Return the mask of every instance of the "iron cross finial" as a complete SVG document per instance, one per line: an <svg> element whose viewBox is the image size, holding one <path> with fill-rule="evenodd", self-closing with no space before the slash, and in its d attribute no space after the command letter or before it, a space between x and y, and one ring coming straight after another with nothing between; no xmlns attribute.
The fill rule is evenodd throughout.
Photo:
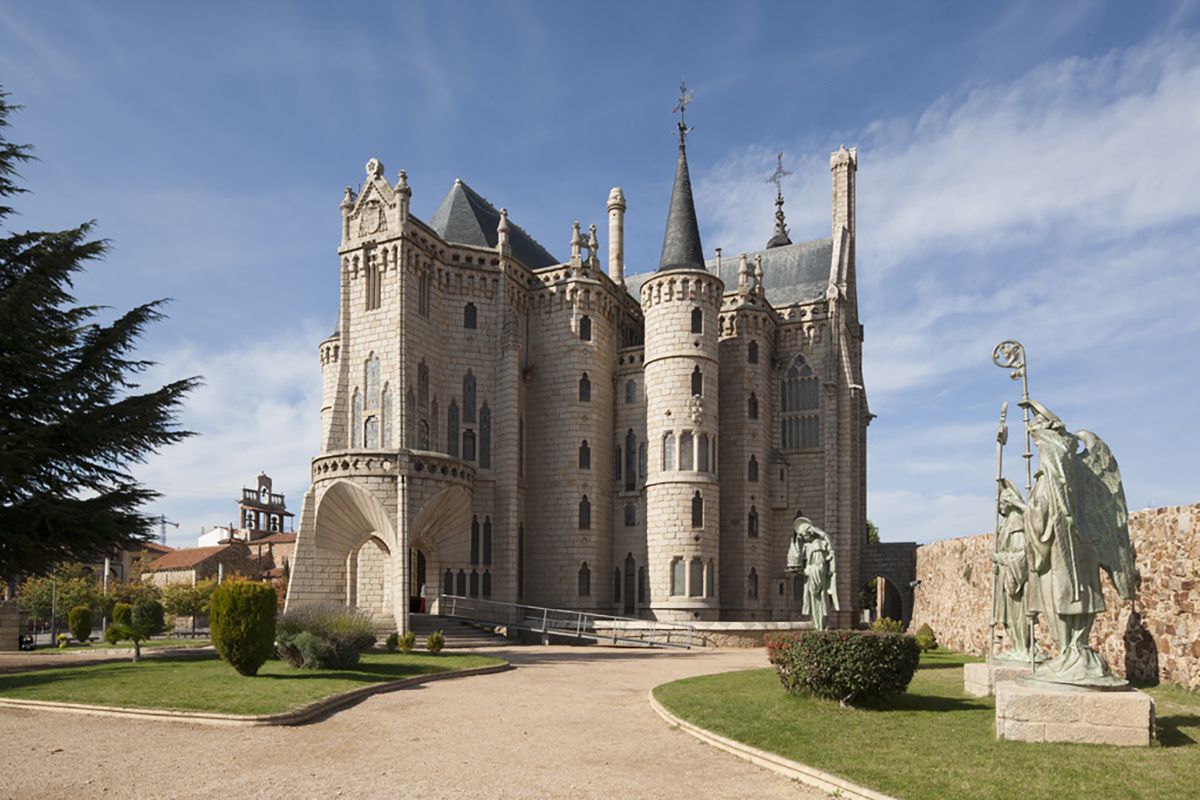
<svg viewBox="0 0 1200 800"><path fill-rule="evenodd" d="M693 128L686 125L684 116L686 108L694 99L694 93L687 89L685 82L681 82L680 87L680 96L677 104L672 113L680 113L680 121L676 124L681 146L685 142L687 134L690 133Z"/></svg>
<svg viewBox="0 0 1200 800"><path fill-rule="evenodd" d="M782 165L783 152L777 152L777 165L775 170L771 177L766 182L774 184L777 189L777 195L781 197L781 184L784 177L792 175L793 173L785 169Z"/></svg>

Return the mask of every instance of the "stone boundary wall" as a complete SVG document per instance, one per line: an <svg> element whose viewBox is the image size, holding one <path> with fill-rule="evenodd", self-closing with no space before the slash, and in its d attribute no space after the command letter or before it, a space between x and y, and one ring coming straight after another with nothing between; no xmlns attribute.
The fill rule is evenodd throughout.
<svg viewBox="0 0 1200 800"><path fill-rule="evenodd" d="M1107 577L1102 579L1107 611L1096 618L1091 643L1103 653L1116 673L1137 681L1167 681L1200 690L1200 504L1141 510L1130 515L1130 533L1137 555L1136 561L1140 582L1133 608L1120 602ZM911 631L928 622L942 646L979 655L986 654L990 601L992 534L932 542L917 549L916 576L920 583L916 589ZM1054 652L1043 625L1039 625L1039 640L1046 651Z"/></svg>

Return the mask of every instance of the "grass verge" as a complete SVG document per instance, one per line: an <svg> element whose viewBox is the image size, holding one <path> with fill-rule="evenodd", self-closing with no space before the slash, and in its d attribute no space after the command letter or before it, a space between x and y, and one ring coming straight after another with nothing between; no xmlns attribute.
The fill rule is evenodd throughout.
<svg viewBox="0 0 1200 800"><path fill-rule="evenodd" d="M42 654L53 654L67 652L87 652L120 649L133 651L133 644L125 640L114 645L101 640L84 644L72 642L65 647L58 647L57 645L40 647L32 652ZM199 647L209 646L212 642L207 638L189 638L177 637L170 639L153 639L142 642L141 647L142 651L164 649Z"/></svg>
<svg viewBox="0 0 1200 800"><path fill-rule="evenodd" d="M1156 701L1160 740L1150 748L1008 742L994 739L994 699L974 698L963 693L961 665L977 659L941 651L925 654L908 692L865 708L843 709L834 702L789 695L782 689L772 668L684 679L655 688L655 697L676 716L719 734L845 778L878 791L908 800L927 798L988 799L1002 797L1057 800L1086 792L1087 796L1166 799L1196 797L1200 757L1200 696L1172 686L1145 689Z"/></svg>
<svg viewBox="0 0 1200 800"><path fill-rule="evenodd" d="M126 662L66 667L0 675L0 697L100 705L239 714L270 714L293 710L324 698L366 685L427 674L504 664L503 660L486 656L443 654L393 654L372 652L364 654L357 668L346 670L298 670L277 659L266 662L256 677L243 677L214 655L163 657L138 663Z"/></svg>

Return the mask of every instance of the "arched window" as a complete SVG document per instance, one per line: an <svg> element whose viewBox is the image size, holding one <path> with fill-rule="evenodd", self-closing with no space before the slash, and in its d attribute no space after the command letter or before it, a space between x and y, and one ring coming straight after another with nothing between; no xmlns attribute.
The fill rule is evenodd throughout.
<svg viewBox="0 0 1200 800"><path fill-rule="evenodd" d="M443 594L450 595L454 594L453 580L454 580L452 571L448 568L444 571L443 580Z"/></svg>
<svg viewBox="0 0 1200 800"><path fill-rule="evenodd" d="M703 396L703 377L698 364L694 369L691 378L691 392L692 396Z"/></svg>
<svg viewBox="0 0 1200 800"><path fill-rule="evenodd" d="M379 445L379 437L380 429L378 417L374 415L371 415L366 418L364 425L364 446L367 448L377 448Z"/></svg>
<svg viewBox="0 0 1200 800"><path fill-rule="evenodd" d="M486 598L491 596L491 590L492 578L490 570L485 570L482 575L482 596Z"/></svg>
<svg viewBox="0 0 1200 800"><path fill-rule="evenodd" d="M613 600L614 604L619 604L621 599L621 572L620 568L614 567L613 576Z"/></svg>
<svg viewBox="0 0 1200 800"><path fill-rule="evenodd" d="M579 529L584 530L590 529L591 525L590 502L585 494L579 503L578 510L578 525Z"/></svg>
<svg viewBox="0 0 1200 800"><path fill-rule="evenodd" d="M493 525L490 516L485 516L483 527L483 537L482 544L483 564L490 565L493 563Z"/></svg>
<svg viewBox="0 0 1200 800"><path fill-rule="evenodd" d="M758 463L755 455L751 455L747 468L747 480L750 482L758 482L758 477L759 473L758 468Z"/></svg>
<svg viewBox="0 0 1200 800"><path fill-rule="evenodd" d="M680 437L680 451L679 466L681 470L690 471L694 469L694 437L692 431L684 431Z"/></svg>
<svg viewBox="0 0 1200 800"><path fill-rule="evenodd" d="M587 440L583 440L580 445L578 451L578 469L583 470L590 470L591 466L590 453L590 448Z"/></svg>
<svg viewBox="0 0 1200 800"><path fill-rule="evenodd" d="M479 575L477 570L473 569L469 576L470 586L469 593L471 597L479 597Z"/></svg>
<svg viewBox="0 0 1200 800"><path fill-rule="evenodd" d="M461 569L457 572L456 581L456 594L459 596L466 596L467 592L466 575L465 570Z"/></svg>
<svg viewBox="0 0 1200 800"><path fill-rule="evenodd" d="M420 420L417 425L417 448L421 450L430 450L430 434L428 421Z"/></svg>
<svg viewBox="0 0 1200 800"><path fill-rule="evenodd" d="M682 558L675 558L671 564L671 579L670 594L673 596L681 596L685 594L686 590L686 568Z"/></svg>
<svg viewBox="0 0 1200 800"><path fill-rule="evenodd" d="M690 563L688 596L697 597L702 596L703 586L703 561L698 557L693 557Z"/></svg>
<svg viewBox="0 0 1200 800"><path fill-rule="evenodd" d="M463 421L466 423L474 423L476 420L476 379L472 372L468 370L463 379Z"/></svg>
<svg viewBox="0 0 1200 800"><path fill-rule="evenodd" d="M423 316L428 317L430 313L430 289L431 279L428 273L420 274L418 289L418 307L419 313Z"/></svg>
<svg viewBox="0 0 1200 800"><path fill-rule="evenodd" d="M705 597L716 597L715 586L715 561L711 558L708 563L708 567L706 573L706 582Z"/></svg>
<svg viewBox="0 0 1200 800"><path fill-rule="evenodd" d="M755 506L752 505L747 517L747 533L749 538L757 538L758 536L759 525L758 514Z"/></svg>
<svg viewBox="0 0 1200 800"><path fill-rule="evenodd" d="M438 404L435 398L431 404L429 413L430 425L430 436L429 440L435 448L438 442L439 418Z"/></svg>
<svg viewBox="0 0 1200 800"><path fill-rule="evenodd" d="M671 471L675 469L675 438L673 432L669 431L664 434L662 441L662 471Z"/></svg>
<svg viewBox="0 0 1200 800"><path fill-rule="evenodd" d="M578 595L582 597L590 596L590 571L588 567L587 562L583 562L578 572Z"/></svg>
<svg viewBox="0 0 1200 800"><path fill-rule="evenodd" d="M749 419L758 419L759 415L758 400L755 393L751 393L747 402L747 413Z"/></svg>
<svg viewBox="0 0 1200 800"><path fill-rule="evenodd" d="M752 364L757 364L759 360L759 349L757 341L751 340L748 345L748 362Z"/></svg>
<svg viewBox="0 0 1200 800"><path fill-rule="evenodd" d="M646 589L646 571L644 566L638 568L638 574L637 578L638 582L637 587L637 595L639 603L645 603L647 594Z"/></svg>
<svg viewBox="0 0 1200 800"><path fill-rule="evenodd" d="M418 373L418 384L417 397L419 406L422 410L428 408L429 400L429 386L430 384L428 367L423 360L418 365L417 371Z"/></svg>
<svg viewBox="0 0 1200 800"><path fill-rule="evenodd" d="M484 401L480 409L479 460L479 466L482 468L490 468L491 464L491 411L486 401Z"/></svg>
<svg viewBox="0 0 1200 800"><path fill-rule="evenodd" d="M393 446L393 438L392 434L393 418L391 393L386 383L382 391L381 404L382 440L382 447L389 448Z"/></svg>
<svg viewBox="0 0 1200 800"><path fill-rule="evenodd" d="M376 257L372 256L365 264L365 310L377 310L381 304L381 281L380 268Z"/></svg>
<svg viewBox="0 0 1200 800"><path fill-rule="evenodd" d="M636 505L632 503L629 503L624 506L624 525L627 527L634 527L637 523L637 516Z"/></svg>
<svg viewBox="0 0 1200 800"><path fill-rule="evenodd" d="M647 451L647 443L643 441L638 445L639 471L639 476L644 482L647 472L647 464L648 460Z"/></svg>
<svg viewBox="0 0 1200 800"><path fill-rule="evenodd" d="M364 367L365 407L373 409L380 405L380 363L377 356L371 355L365 363Z"/></svg>
<svg viewBox="0 0 1200 800"><path fill-rule="evenodd" d="M471 523L470 552L470 564L474 566L480 564L480 525L476 516L473 516Z"/></svg>
<svg viewBox="0 0 1200 800"><path fill-rule="evenodd" d="M458 457L459 453L459 409L456 401L452 400L448 409L447 420L446 440L447 454L454 457Z"/></svg>
<svg viewBox="0 0 1200 800"><path fill-rule="evenodd" d="M636 404L637 400L637 385L635 380L628 380L625 385L625 404Z"/></svg>
<svg viewBox="0 0 1200 800"><path fill-rule="evenodd" d="M614 470L614 475L613 477L615 481L620 481L622 476L622 449L620 445L615 445L613 462Z"/></svg>
<svg viewBox="0 0 1200 800"><path fill-rule="evenodd" d="M467 461L475 461L476 457L476 436L474 432L470 430L463 431L462 439L463 445L462 458Z"/></svg>
<svg viewBox="0 0 1200 800"><path fill-rule="evenodd" d="M691 503L691 528L702 528L704 524L704 506L703 499L700 492L696 491L693 496Z"/></svg>
<svg viewBox="0 0 1200 800"><path fill-rule="evenodd" d="M591 396L591 384L587 373L585 371L582 375L579 381L578 391L580 402L590 402Z"/></svg>
<svg viewBox="0 0 1200 800"><path fill-rule="evenodd" d="M591 341L592 337L592 326L590 316L581 316L579 323L579 338L583 341Z"/></svg>
<svg viewBox="0 0 1200 800"><path fill-rule="evenodd" d="M631 491L636 488L637 466L637 439L635 434L632 429L629 429L625 438L625 478L624 487L626 491Z"/></svg>
<svg viewBox="0 0 1200 800"><path fill-rule="evenodd" d="M820 447L819 421L820 389L818 378L802 356L796 356L781 383L781 423L783 448L787 450Z"/></svg>
<svg viewBox="0 0 1200 800"><path fill-rule="evenodd" d="M701 308L695 306L691 313L691 332L695 334L703 333L703 312Z"/></svg>
<svg viewBox="0 0 1200 800"><path fill-rule="evenodd" d="M758 599L758 576L755 568L751 568L747 580L747 596L751 599Z"/></svg>
<svg viewBox="0 0 1200 800"><path fill-rule="evenodd" d="M701 472L710 472L709 455L709 437L705 434L700 434L697 443L697 451L698 455L697 462L697 469Z"/></svg>
<svg viewBox="0 0 1200 800"><path fill-rule="evenodd" d="M357 448L362 446L362 417L363 409L362 396L356 388L352 394L351 413L351 440L350 447Z"/></svg>
<svg viewBox="0 0 1200 800"><path fill-rule="evenodd" d="M472 303L468 303L464 306L463 325L465 329L477 329L477 311L476 306Z"/></svg>

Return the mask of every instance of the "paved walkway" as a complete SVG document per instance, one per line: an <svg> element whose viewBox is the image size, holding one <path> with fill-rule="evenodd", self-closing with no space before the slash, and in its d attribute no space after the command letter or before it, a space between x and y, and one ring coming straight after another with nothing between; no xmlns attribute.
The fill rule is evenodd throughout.
<svg viewBox="0 0 1200 800"><path fill-rule="evenodd" d="M0 798L133 797L371 798L375 797L466 798L817 798L820 794L705 745L665 724L649 707L645 696L650 687L679 677L767 666L763 650L667 652L593 647L501 647L481 651L507 658L519 668L505 673L452 680L376 696L313 724L291 728L224 729L183 724L0 709Z"/></svg>

